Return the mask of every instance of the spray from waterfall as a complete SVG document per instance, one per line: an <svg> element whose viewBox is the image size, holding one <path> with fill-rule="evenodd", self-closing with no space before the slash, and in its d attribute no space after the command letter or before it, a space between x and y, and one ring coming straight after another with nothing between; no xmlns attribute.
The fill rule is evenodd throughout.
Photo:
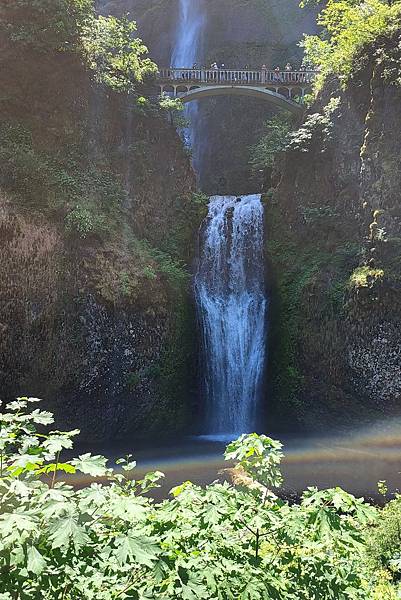
<svg viewBox="0 0 401 600"><path fill-rule="evenodd" d="M263 249L264 236L263 209L260 194L240 197L216 196L211 198L207 220L200 234L200 255L198 269L195 279L195 292L201 330L203 338L204 390L206 405L206 432L213 435L235 435L255 430L262 389L266 352L266 333L267 299L265 291Z"/></svg>

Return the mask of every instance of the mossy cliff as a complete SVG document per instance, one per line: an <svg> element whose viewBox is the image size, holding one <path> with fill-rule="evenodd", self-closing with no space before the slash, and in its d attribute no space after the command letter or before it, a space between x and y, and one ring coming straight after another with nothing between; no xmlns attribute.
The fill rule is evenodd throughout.
<svg viewBox="0 0 401 600"><path fill-rule="evenodd" d="M272 181L266 181L266 210L268 266L274 292L271 318L270 383L268 403L276 418L314 428L329 428L344 422L344 415L348 414L350 422L362 422L374 413L379 417L400 412L401 386L401 212L399 191L401 184L400 150L401 94L397 70L389 68L399 61L399 34L390 39L380 41L381 60L377 61L378 48L367 48L352 79L343 90L335 80L327 82L316 102L309 110L301 127L294 135L287 151L278 161Z"/></svg>
<svg viewBox="0 0 401 600"><path fill-rule="evenodd" d="M96 83L77 54L25 46L2 31L0 63L0 307L0 387L3 400L22 393L43 397L63 426L80 426L86 439L104 439L174 432L184 427L194 379L197 346L193 336L194 320L189 290L191 261L197 229L204 212L204 199L195 193L194 174L175 130L160 110L140 97L118 93Z"/></svg>

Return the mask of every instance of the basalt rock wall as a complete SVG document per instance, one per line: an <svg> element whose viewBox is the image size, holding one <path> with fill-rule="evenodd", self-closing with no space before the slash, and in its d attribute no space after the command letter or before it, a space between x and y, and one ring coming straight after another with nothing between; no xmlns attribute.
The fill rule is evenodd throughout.
<svg viewBox="0 0 401 600"><path fill-rule="evenodd" d="M0 40L0 226L0 392L2 401L26 394L43 398L47 407L55 412L59 428L79 427L85 441L115 440L173 433L185 428L193 390L197 350L193 332L195 320L190 292L190 270L197 229L204 213L202 199L195 194L195 177L175 129L157 107L141 106L128 97L98 84L77 55L41 47L31 49L1 33Z"/></svg>
<svg viewBox="0 0 401 600"><path fill-rule="evenodd" d="M344 425L344 414L350 424L363 423L373 416L380 418L400 412L401 388L401 205L400 201L401 169L399 161L401 122L401 92L395 71L389 70L386 60L377 63L374 58L377 48L369 48L360 61L361 65L344 90L336 80L327 82L316 103L312 106L286 152L277 163L273 181L266 181L267 246L274 292L273 303L269 404L280 420L308 427L328 429ZM390 58L392 65L399 54L399 34L381 43L381 54Z"/></svg>

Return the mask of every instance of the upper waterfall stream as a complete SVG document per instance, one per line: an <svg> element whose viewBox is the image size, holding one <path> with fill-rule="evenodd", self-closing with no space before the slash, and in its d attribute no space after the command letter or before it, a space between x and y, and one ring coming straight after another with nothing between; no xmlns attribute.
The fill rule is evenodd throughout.
<svg viewBox="0 0 401 600"><path fill-rule="evenodd" d="M266 351L266 327L267 299L265 289L263 251L264 232L263 221L263 208L260 195L251 195L238 198L231 196L215 196L210 199L208 218L200 235L200 253L198 269L195 279L195 291L200 325L203 339L204 377L207 420L206 428L207 434L228 436L249 432L255 428L257 414L263 379Z"/></svg>
<svg viewBox="0 0 401 600"><path fill-rule="evenodd" d="M203 2L200 0L179 0L179 15L176 36L176 42L172 52L171 65L177 68L191 67L196 63L200 61L201 43L202 34L205 24L205 12L203 9ZM199 125L198 102L193 102L184 107L184 116L188 122L188 126L182 129L181 134L185 143L192 151L192 161L196 171L199 163L200 145L201 141L198 134L199 130Z"/></svg>

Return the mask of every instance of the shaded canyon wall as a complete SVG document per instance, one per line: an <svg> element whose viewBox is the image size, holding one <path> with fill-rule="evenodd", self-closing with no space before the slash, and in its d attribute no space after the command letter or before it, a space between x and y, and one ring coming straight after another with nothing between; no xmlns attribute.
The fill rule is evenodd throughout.
<svg viewBox="0 0 401 600"><path fill-rule="evenodd" d="M0 36L0 88L7 91L0 96L0 355L0 386L2 400L26 393L44 398L47 407L55 411L59 427L80 427L85 440L116 440L128 435L145 436L155 432L171 433L185 428L189 401L195 383L196 345L193 335L194 316L190 294L190 269L197 229L206 208L195 192L195 177L176 131L158 111L141 111L121 95L96 85L77 57L53 51L33 51Z"/></svg>
<svg viewBox="0 0 401 600"><path fill-rule="evenodd" d="M397 80L397 69L389 69L400 57L398 32L393 39L381 40L382 55L388 58L378 63L374 58L377 48L368 48L360 59L361 66L344 90L335 80L327 83L316 102L310 109L290 148L277 163L273 182L266 182L267 251L273 275L272 358L269 396L280 421L327 429L347 422L360 423L400 412L401 388L401 206L400 198L401 170L399 159L401 148L401 89Z"/></svg>

